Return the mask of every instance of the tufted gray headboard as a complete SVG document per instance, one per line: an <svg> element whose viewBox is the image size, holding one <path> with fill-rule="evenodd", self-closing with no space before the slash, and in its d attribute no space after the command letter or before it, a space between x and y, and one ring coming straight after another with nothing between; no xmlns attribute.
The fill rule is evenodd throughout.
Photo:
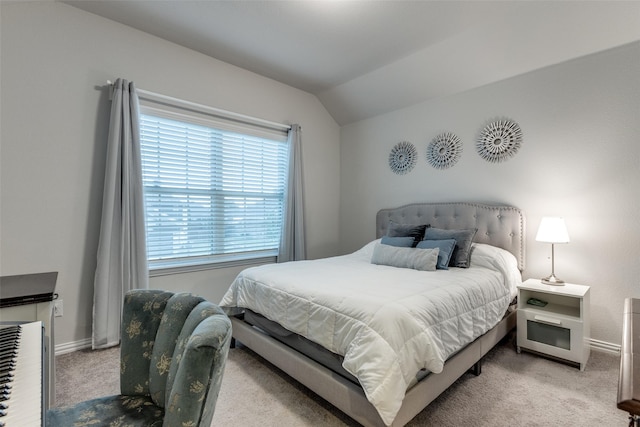
<svg viewBox="0 0 640 427"><path fill-rule="evenodd" d="M403 224L428 224L432 227L448 229L459 229L478 228L473 242L484 243L499 247L509 251L517 258L519 269L524 271L525 265L525 219L521 210L511 206L492 205L477 203L458 202L460 203L417 203L389 209L381 209L376 216L376 237L381 237L386 234L389 220Z"/></svg>

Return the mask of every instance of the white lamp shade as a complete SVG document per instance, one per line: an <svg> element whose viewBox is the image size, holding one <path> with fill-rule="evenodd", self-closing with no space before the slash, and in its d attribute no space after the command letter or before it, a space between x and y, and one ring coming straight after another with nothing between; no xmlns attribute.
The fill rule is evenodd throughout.
<svg viewBox="0 0 640 427"><path fill-rule="evenodd" d="M570 241L565 222L563 218L559 217L543 217L540 224L536 237L536 241L551 243L567 243Z"/></svg>

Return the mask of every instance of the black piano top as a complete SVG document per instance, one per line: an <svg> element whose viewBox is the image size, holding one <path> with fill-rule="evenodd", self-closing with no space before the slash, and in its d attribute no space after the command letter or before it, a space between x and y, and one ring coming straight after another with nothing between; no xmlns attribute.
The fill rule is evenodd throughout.
<svg viewBox="0 0 640 427"><path fill-rule="evenodd" d="M46 273L26 274L22 275L4 276L0 276L0 308L5 307L29 304L54 300L54 293L58 272L48 272Z"/></svg>

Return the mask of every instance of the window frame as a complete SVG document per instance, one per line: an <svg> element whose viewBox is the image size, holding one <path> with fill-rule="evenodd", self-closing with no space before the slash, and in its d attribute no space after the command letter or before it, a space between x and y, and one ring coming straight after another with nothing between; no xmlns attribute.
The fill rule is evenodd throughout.
<svg viewBox="0 0 640 427"><path fill-rule="evenodd" d="M289 150L288 132L291 127L287 125L276 123L181 100L147 92L138 91L140 103L140 114L159 117L232 132L283 142ZM150 277L223 268L270 263L276 262L279 248L268 250L248 251L231 254L212 254L200 257L194 256L187 259L172 258L160 262L148 259ZM288 167L285 165L285 178L282 205L284 215L286 200ZM145 236L147 218L146 211L147 205L145 199Z"/></svg>

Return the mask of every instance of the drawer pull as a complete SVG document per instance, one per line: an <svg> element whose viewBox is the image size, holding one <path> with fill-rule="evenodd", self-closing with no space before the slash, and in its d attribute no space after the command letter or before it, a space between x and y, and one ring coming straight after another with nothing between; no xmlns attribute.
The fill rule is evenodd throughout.
<svg viewBox="0 0 640 427"><path fill-rule="evenodd" d="M557 319L539 315L535 315L534 318L535 320L540 322L559 326L563 324L562 323L561 321Z"/></svg>

